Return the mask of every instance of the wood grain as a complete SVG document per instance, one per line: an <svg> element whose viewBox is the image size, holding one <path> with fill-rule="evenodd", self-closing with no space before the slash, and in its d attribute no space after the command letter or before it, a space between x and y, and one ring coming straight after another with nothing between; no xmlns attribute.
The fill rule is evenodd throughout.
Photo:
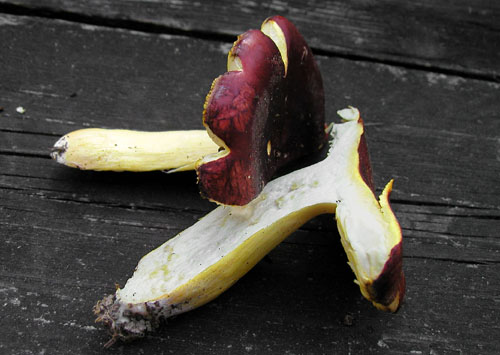
<svg viewBox="0 0 500 355"><path fill-rule="evenodd" d="M169 31L190 33L199 36L224 36L229 39L251 28L257 28L264 19L271 15L280 14L292 20L299 28L313 49L341 55L421 67L428 67L498 80L500 76L500 4L487 0L434 1L430 0L408 1L387 0L383 1L366 0L360 1L246 1L223 0L215 2L127 0L93 0L81 2L62 0L0 0L6 10L18 12L34 11L39 14L115 26L145 28L155 31Z"/></svg>
<svg viewBox="0 0 500 355"><path fill-rule="evenodd" d="M30 21L22 17L6 17L18 25L3 26L4 46L10 55L0 57L0 65L5 69L2 81L2 105L4 109L1 130L9 134L0 143L0 149L11 154L23 153L44 156L59 136L77 128L99 127L153 130L201 128L201 115L204 99L213 78L224 72L227 47L224 43L198 40L177 36L150 35L55 21L55 29L47 29L44 22ZM377 185L380 189L391 178L396 178L394 199L483 208L497 208L500 197L498 151L500 124L498 117L498 84L458 77L322 56L317 56L325 81L327 118L332 121L336 120L336 110L351 105L356 105L369 125L368 138ZM15 112L18 105L27 108L24 115ZM20 36L19 25L31 30ZM38 53L28 57L22 53ZM58 57L65 61L53 61ZM34 133L42 135L34 139Z"/></svg>
<svg viewBox="0 0 500 355"><path fill-rule="evenodd" d="M495 354L498 349L500 246L500 191L497 183L500 170L499 85L491 82L336 57L318 56L326 87L328 116L334 119L336 109L352 104L360 108L367 123L367 133L376 183L379 188L393 176L396 180L393 203L404 233L405 272L409 283L406 302L396 315L380 313L361 297L348 268L332 216L320 216L297 231L225 294L203 308L175 318L160 331L137 343L117 346L113 351L124 353L204 353L208 354L269 353L460 353ZM84 172L59 166L47 156L58 136L74 129L92 126L149 130L200 128L203 100L213 78L225 71L226 42L141 32L42 18L0 15L0 41L3 49L0 58L0 177L0 304L2 308L0 347L2 353L100 354L107 335L93 321L91 309L96 300L113 291L115 281L123 285L142 255L195 222L215 206L199 198L193 173L166 175L160 172L141 174ZM18 105L27 109L23 115L15 111Z"/></svg>

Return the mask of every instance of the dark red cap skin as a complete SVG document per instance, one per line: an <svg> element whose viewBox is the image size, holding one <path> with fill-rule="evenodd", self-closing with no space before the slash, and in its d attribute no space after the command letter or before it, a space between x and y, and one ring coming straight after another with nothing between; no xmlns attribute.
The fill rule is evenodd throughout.
<svg viewBox="0 0 500 355"><path fill-rule="evenodd" d="M398 303L397 308L392 311L396 311L402 303L405 293L406 284L402 264L402 241L391 249L390 257L384 266L383 270L380 275L372 284L368 289L371 297L371 300L381 305L388 307L397 299Z"/></svg>
<svg viewBox="0 0 500 355"><path fill-rule="evenodd" d="M366 141L365 135L364 131L361 136L359 146L358 144L359 167L359 171L362 178L366 185L370 188L373 193L375 193L373 178L369 154ZM363 125L363 121L360 118L359 122Z"/></svg>
<svg viewBox="0 0 500 355"><path fill-rule="evenodd" d="M401 304L404 297L406 285L402 264L403 265L402 240L392 248L389 258L378 278L372 282L372 284L367 286L367 290L370 295L370 299L389 310L395 311L389 307L398 297L398 304L396 310ZM367 185L375 196L375 193L370 160L366 139L364 131L360 138L358 149L359 163L358 167L361 177L366 185ZM363 120L359 119L359 124L363 124Z"/></svg>
<svg viewBox="0 0 500 355"><path fill-rule="evenodd" d="M371 300L382 306L387 310L394 312L398 310L402 303L406 292L406 281L403 269L403 240L401 239L391 250L389 257L384 266L379 276L367 288ZM386 199L390 199L390 191ZM400 233L401 236L401 227L399 227Z"/></svg>
<svg viewBox="0 0 500 355"><path fill-rule="evenodd" d="M197 168L199 187L202 195L218 203L228 205L245 205L255 198L261 192L265 185L281 167L303 156L317 151L326 141L324 114L324 97L321 76L310 50L302 37L291 23L284 18L280 18L280 25L285 35L292 36L289 41L287 76L279 50L271 39L258 30L251 30L241 35L233 47L232 54L241 60L243 70L228 72L216 79L207 98L203 119L206 126L227 145L231 153L221 158L201 165Z"/></svg>

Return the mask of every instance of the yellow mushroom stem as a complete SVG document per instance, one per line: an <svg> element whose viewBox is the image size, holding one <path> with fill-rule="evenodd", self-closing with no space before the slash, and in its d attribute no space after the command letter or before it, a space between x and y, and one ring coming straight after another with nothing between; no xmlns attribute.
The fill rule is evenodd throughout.
<svg viewBox="0 0 500 355"><path fill-rule="evenodd" d="M57 141L52 149L51 157L59 163L72 167L84 170L111 171L131 171L138 172L175 169L177 171L194 169L195 163L204 156L217 153L219 147L209 136L205 130L196 130L153 132L148 132L124 130L90 128L74 131L63 136Z"/></svg>

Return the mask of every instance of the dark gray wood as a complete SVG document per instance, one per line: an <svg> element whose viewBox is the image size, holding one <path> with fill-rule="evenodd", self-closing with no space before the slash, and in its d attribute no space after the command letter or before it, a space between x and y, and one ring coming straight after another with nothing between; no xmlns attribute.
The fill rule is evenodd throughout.
<svg viewBox="0 0 500 355"><path fill-rule="evenodd" d="M104 23L112 26L145 27L155 31L183 31L197 35L223 35L228 39L252 28L257 28L266 17L277 14L287 17L296 24L314 49L331 52L339 55L359 57L376 61L385 61L427 67L431 67L498 80L500 76L500 6L498 2L486 0L434 1L430 0L408 1L302 1L298 0L278 1L237 1L231 0L215 1L158 1L136 0L131 1L109 0L76 1L60 0L0 0L6 10L18 12L33 11L42 14L81 21Z"/></svg>
<svg viewBox="0 0 500 355"><path fill-rule="evenodd" d="M127 32L59 21L55 30L47 30L44 22L24 24L29 19L21 17L6 17L7 21L17 21L17 25L3 25L4 46L10 55L0 57L0 64L6 73L16 73L2 77L3 120L1 129L9 134L0 144L0 149L10 152L44 155L59 136L72 130L87 127L134 128L144 130L201 128L201 115L204 99L213 78L225 71L227 47L225 43L137 33L131 37ZM335 111L348 105L356 105L369 125L368 135L377 185L380 189L392 177L396 178L394 199L472 207L497 208L500 197L498 153L498 134L500 127L498 116L498 91L500 84L462 78L455 76L403 69L385 65L318 56L325 82L327 117L336 121ZM19 36L19 26L31 27L31 32ZM22 115L16 112L17 106L24 106L27 112ZM43 134L43 142L34 138L30 133ZM9 140L32 142L30 144L17 144ZM65 59L60 62L52 60L57 57ZM25 53L38 53L32 57Z"/></svg>
<svg viewBox="0 0 500 355"><path fill-rule="evenodd" d="M367 133L377 188L394 176L393 206L403 229L408 294L402 309L395 315L379 312L360 296L340 245L333 216L320 216L293 234L224 295L204 307L176 318L145 340L126 345L118 344L113 351L124 353L192 353L221 354L248 353L382 353L467 353L495 354L498 350L500 246L499 133L499 83L360 61L318 55L326 86L328 115L333 121L336 109L352 104L360 108L367 124ZM99 354L108 337L94 322L91 309L96 300L113 291L115 281L123 285L142 255L196 221L215 206L199 198L193 173L166 175L160 172L143 174L84 172L59 166L48 158L48 150L60 135L74 129L92 126L154 130L200 128L203 100L213 78L224 71L227 43L180 36L169 36L31 17L0 15L0 108L0 257L1 353ZM18 105L27 109L23 115L15 111Z"/></svg>

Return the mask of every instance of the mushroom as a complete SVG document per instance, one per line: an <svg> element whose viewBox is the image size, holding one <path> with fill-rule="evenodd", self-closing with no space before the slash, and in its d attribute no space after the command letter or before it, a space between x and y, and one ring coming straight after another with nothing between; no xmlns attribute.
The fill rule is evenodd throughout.
<svg viewBox="0 0 500 355"><path fill-rule="evenodd" d="M317 215L327 213L335 213L341 240L362 295L379 309L394 312L399 308L405 294L405 280L402 267L402 236L400 227L389 204L389 198L392 188L392 179L386 186L378 200L374 193L368 152L364 135L364 125L357 109L351 107L338 112L345 122L334 124L331 133L332 139L327 157L318 163L290 173L269 182L258 197L245 206L219 206L195 224L168 241L142 258L126 285L97 303L94 309L99 321L109 328L113 338L105 345L110 346L117 340L132 340L158 327L163 319L188 311L209 302L230 287L270 251L300 226Z"/></svg>
<svg viewBox="0 0 500 355"><path fill-rule="evenodd" d="M204 105L203 120L206 131L153 132L138 132L122 130L87 129L72 132L62 137L55 145L51 155L57 162L82 169L98 170L133 171L168 170L178 171L196 168L200 190L203 196L221 204L232 205L245 205L257 196L265 185L279 169L301 157L319 150L326 142L324 110L324 95L321 75L311 52L304 39L292 23L279 15L265 20L260 30L250 30L239 36L228 55L227 72L214 80Z"/></svg>

